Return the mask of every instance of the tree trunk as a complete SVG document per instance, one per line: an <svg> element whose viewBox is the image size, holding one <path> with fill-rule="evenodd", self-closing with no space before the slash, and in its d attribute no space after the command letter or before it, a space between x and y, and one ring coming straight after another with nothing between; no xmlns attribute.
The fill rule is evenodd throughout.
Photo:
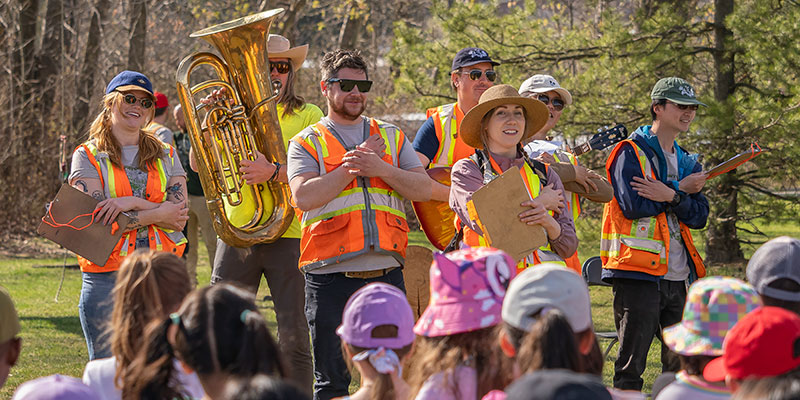
<svg viewBox="0 0 800 400"><path fill-rule="evenodd" d="M146 44L147 4L146 0L131 0L130 21L129 29L130 35L130 44L128 56L128 69L140 72L145 73L145 56Z"/></svg>
<svg viewBox="0 0 800 400"><path fill-rule="evenodd" d="M108 10L110 7L109 0L97 0L94 5L87 39L87 43L79 76L77 82L77 97L73 113L72 124L72 135L79 136L88 130L90 105L94 84L94 79L97 74L99 61L99 57L103 36L103 32L102 28L105 23Z"/></svg>
<svg viewBox="0 0 800 400"><path fill-rule="evenodd" d="M295 26L299 15L302 11L306 4L306 0L296 0L291 5L285 15L285 19L280 34L288 39L292 45L296 46L295 40L296 32ZM301 66L295 66L298 68Z"/></svg>
<svg viewBox="0 0 800 400"><path fill-rule="evenodd" d="M46 12L44 36L41 48L36 57L37 62L34 76L37 81L35 89L38 100L37 107L43 115L52 113L51 109L57 94L55 81L59 79L58 75L61 71L62 51L62 39L64 19L61 2L49 0Z"/></svg>
<svg viewBox="0 0 800 400"><path fill-rule="evenodd" d="M737 234L736 223L738 219L737 176L733 173L722 176L710 195L710 204L709 227L707 234L706 259L709 263L722 262L732 262L744 260ZM725 18L733 13L734 0L715 0L715 18L714 22L715 48L713 53L715 77L715 99L728 111L721 114L727 116L735 116L732 103L728 100L735 88L734 63L734 53L729 49L732 39L732 33L725 25ZM718 125L725 131L716 136L719 138L735 138L734 123ZM735 142L730 140L725 142L732 152L736 150Z"/></svg>
<svg viewBox="0 0 800 400"><path fill-rule="evenodd" d="M362 30L365 16L352 16L354 15L352 2L348 7L341 27L338 42L338 48L343 49L355 49L358 44L358 40Z"/></svg>

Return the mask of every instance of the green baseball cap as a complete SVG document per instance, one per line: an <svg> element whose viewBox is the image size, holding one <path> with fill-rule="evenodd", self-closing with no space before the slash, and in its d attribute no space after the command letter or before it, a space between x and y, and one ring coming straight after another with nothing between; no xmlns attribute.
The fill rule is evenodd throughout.
<svg viewBox="0 0 800 400"><path fill-rule="evenodd" d="M12 300L8 292L4 287L0 286L0 345L15 337L20 332L20 327L17 313Z"/></svg>
<svg viewBox="0 0 800 400"><path fill-rule="evenodd" d="M694 89L686 80L675 77L661 78L654 86L651 92L651 99L656 100L665 99L681 105L698 105L707 106L696 99Z"/></svg>

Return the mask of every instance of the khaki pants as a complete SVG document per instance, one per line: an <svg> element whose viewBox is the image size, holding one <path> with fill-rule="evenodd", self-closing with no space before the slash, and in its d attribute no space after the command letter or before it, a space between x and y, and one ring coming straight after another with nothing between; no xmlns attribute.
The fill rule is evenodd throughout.
<svg viewBox="0 0 800 400"><path fill-rule="evenodd" d="M198 257L198 227L199 227L207 250L210 264L212 264L215 257L217 237L206 203L206 199L202 196L189 195L189 219L187 223L187 239L189 243L189 247L187 257L187 270L194 286L197 285L196 269Z"/></svg>

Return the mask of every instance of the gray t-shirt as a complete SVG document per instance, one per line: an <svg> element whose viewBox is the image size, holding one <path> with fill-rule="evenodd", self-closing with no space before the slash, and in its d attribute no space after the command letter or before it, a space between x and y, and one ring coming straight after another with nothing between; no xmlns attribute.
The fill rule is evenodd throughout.
<svg viewBox="0 0 800 400"><path fill-rule="evenodd" d="M375 252L369 252L358 257L311 271L309 273L322 274L351 271L367 271L399 266L398 261L393 257ZM362 122L350 125L337 124L327 117L323 117L320 121L336 136L341 139L342 143L346 149L352 149L369 137L369 120L362 116ZM287 174L290 182L294 177L310 172L319 173L320 167L315 157L304 148L293 141L290 141L287 158ZM398 167L404 170L408 170L423 166L408 140L405 136L398 157ZM300 134L306 133L304 129Z"/></svg>
<svg viewBox="0 0 800 400"><path fill-rule="evenodd" d="M666 212L667 219L670 236L670 247L668 267L668 273L662 278L671 281L682 281L687 279L690 273L688 264L688 260L685 248L680 231L680 226L677 216L672 212ZM667 180L679 181L677 154L664 151L667 165Z"/></svg>
<svg viewBox="0 0 800 400"><path fill-rule="evenodd" d="M173 146L175 145L174 140L174 135L172 131L168 128L163 126L154 132L155 136L163 142L169 144Z"/></svg>
<svg viewBox="0 0 800 400"><path fill-rule="evenodd" d="M147 182L147 171L143 171L138 168L138 145L132 145L130 146L122 146L122 162L132 190L133 196L141 198L145 198L145 194ZM70 182L74 179L82 178L93 179L99 179L100 177L97 170L89 160L88 155L83 147L79 147L73 154L72 159L71 172L68 179ZM174 163L170 163L167 156L163 158L167 181L174 176L187 176L175 152ZM147 227L138 229L137 238L147 238ZM110 192L108 186L104 184L103 193L105 198L110 198Z"/></svg>

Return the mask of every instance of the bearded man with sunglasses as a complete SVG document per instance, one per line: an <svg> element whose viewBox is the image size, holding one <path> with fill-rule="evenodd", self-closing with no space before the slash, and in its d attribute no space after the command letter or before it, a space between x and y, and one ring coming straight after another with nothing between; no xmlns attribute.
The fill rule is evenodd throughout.
<svg viewBox="0 0 800 400"><path fill-rule="evenodd" d="M707 178L695 156L689 154L674 141L680 133L687 132L699 105L705 105L696 99L692 86L683 79L672 77L659 80L651 91L652 103L650 109L654 124L639 127L628 139L618 144L611 153L605 167L614 192L614 199L605 205L602 224L601 257L603 264L602 278L613 285L613 303L615 323L619 339L619 350L614 369L613 386L620 389L641 390L648 352L654 335L659 337L662 329L680 321L686 297L686 286L706 275L703 261L693 243L690 229L703 229L707 220L710 205L701 191ZM662 341L661 352L662 371L676 371L681 367L678 358Z"/></svg>
<svg viewBox="0 0 800 400"><path fill-rule="evenodd" d="M300 225L296 219L279 239L270 243L261 243L245 248L232 247L218 238L210 283L234 282L256 294L263 276L268 284L275 309L281 351L288 362L290 380L305 392L310 392L313 381L312 363L307 325L304 310L304 277L296 268L300 254ZM288 143L294 135L323 118L322 111L315 105L308 103L294 91L297 70L302 67L308 51L308 44L291 48L289 40L282 36L270 34L267 43L270 65L270 80L279 91L277 109L284 145L288 147ZM246 184L251 185L272 181L288 183L287 168L279 163L270 163L263 154L257 152L256 160L241 160L240 167ZM243 197L243 206L229 209L228 218L234 225L241 226L250 221L255 211L255 201L250 197ZM269 196L269 186L263 185L262 196ZM210 98L225 96L220 92L216 92ZM271 217L267 213L264 218Z"/></svg>
<svg viewBox="0 0 800 400"><path fill-rule="evenodd" d="M569 91L560 86L557 80L550 75L536 74L525 80L519 88L519 92L522 96L537 99L547 106L549 113L548 119L543 127L535 134L531 138L530 142L525 145L524 149L531 158L536 158L550 166L560 177L564 186L564 191L562 201L563 208L566 212L571 213L573 220L577 220L581 211L580 198L586 198L594 202L605 203L613 199L613 191L607 180L591 170L579 165L577 157L570 152L565 150L562 142L552 140L549 135L559 120L565 106L572 104L572 97ZM576 272L581 274L581 264L577 252L565 260L568 267Z"/></svg>
<svg viewBox="0 0 800 400"><path fill-rule="evenodd" d="M493 85L498 76L493 68L501 63L491 59L488 53L481 48L469 47L460 50L453 59L450 76L451 87L457 92L457 102L427 109L427 119L419 129L414 138L413 147L425 168L450 167L457 161L473 154L475 149L464 143L459 134L459 128L465 114L477 105L483 92ZM450 188L430 179L432 190L431 200L448 201Z"/></svg>
<svg viewBox="0 0 800 400"><path fill-rule="evenodd" d="M405 290L402 269L408 240L403 198L420 201L428 200L430 196L428 178L410 143L396 126L362 115L372 83L368 78L367 65L357 50L337 50L325 54L321 61L322 77L320 86L328 107L327 116L298 134L290 142L288 156L289 181L301 223L301 250L299 268L305 273L306 313L313 347L315 376L314 399L328 399L347 395L351 378L342 355L340 338L336 335L345 305L352 294L364 285L374 282L384 282Z"/></svg>

